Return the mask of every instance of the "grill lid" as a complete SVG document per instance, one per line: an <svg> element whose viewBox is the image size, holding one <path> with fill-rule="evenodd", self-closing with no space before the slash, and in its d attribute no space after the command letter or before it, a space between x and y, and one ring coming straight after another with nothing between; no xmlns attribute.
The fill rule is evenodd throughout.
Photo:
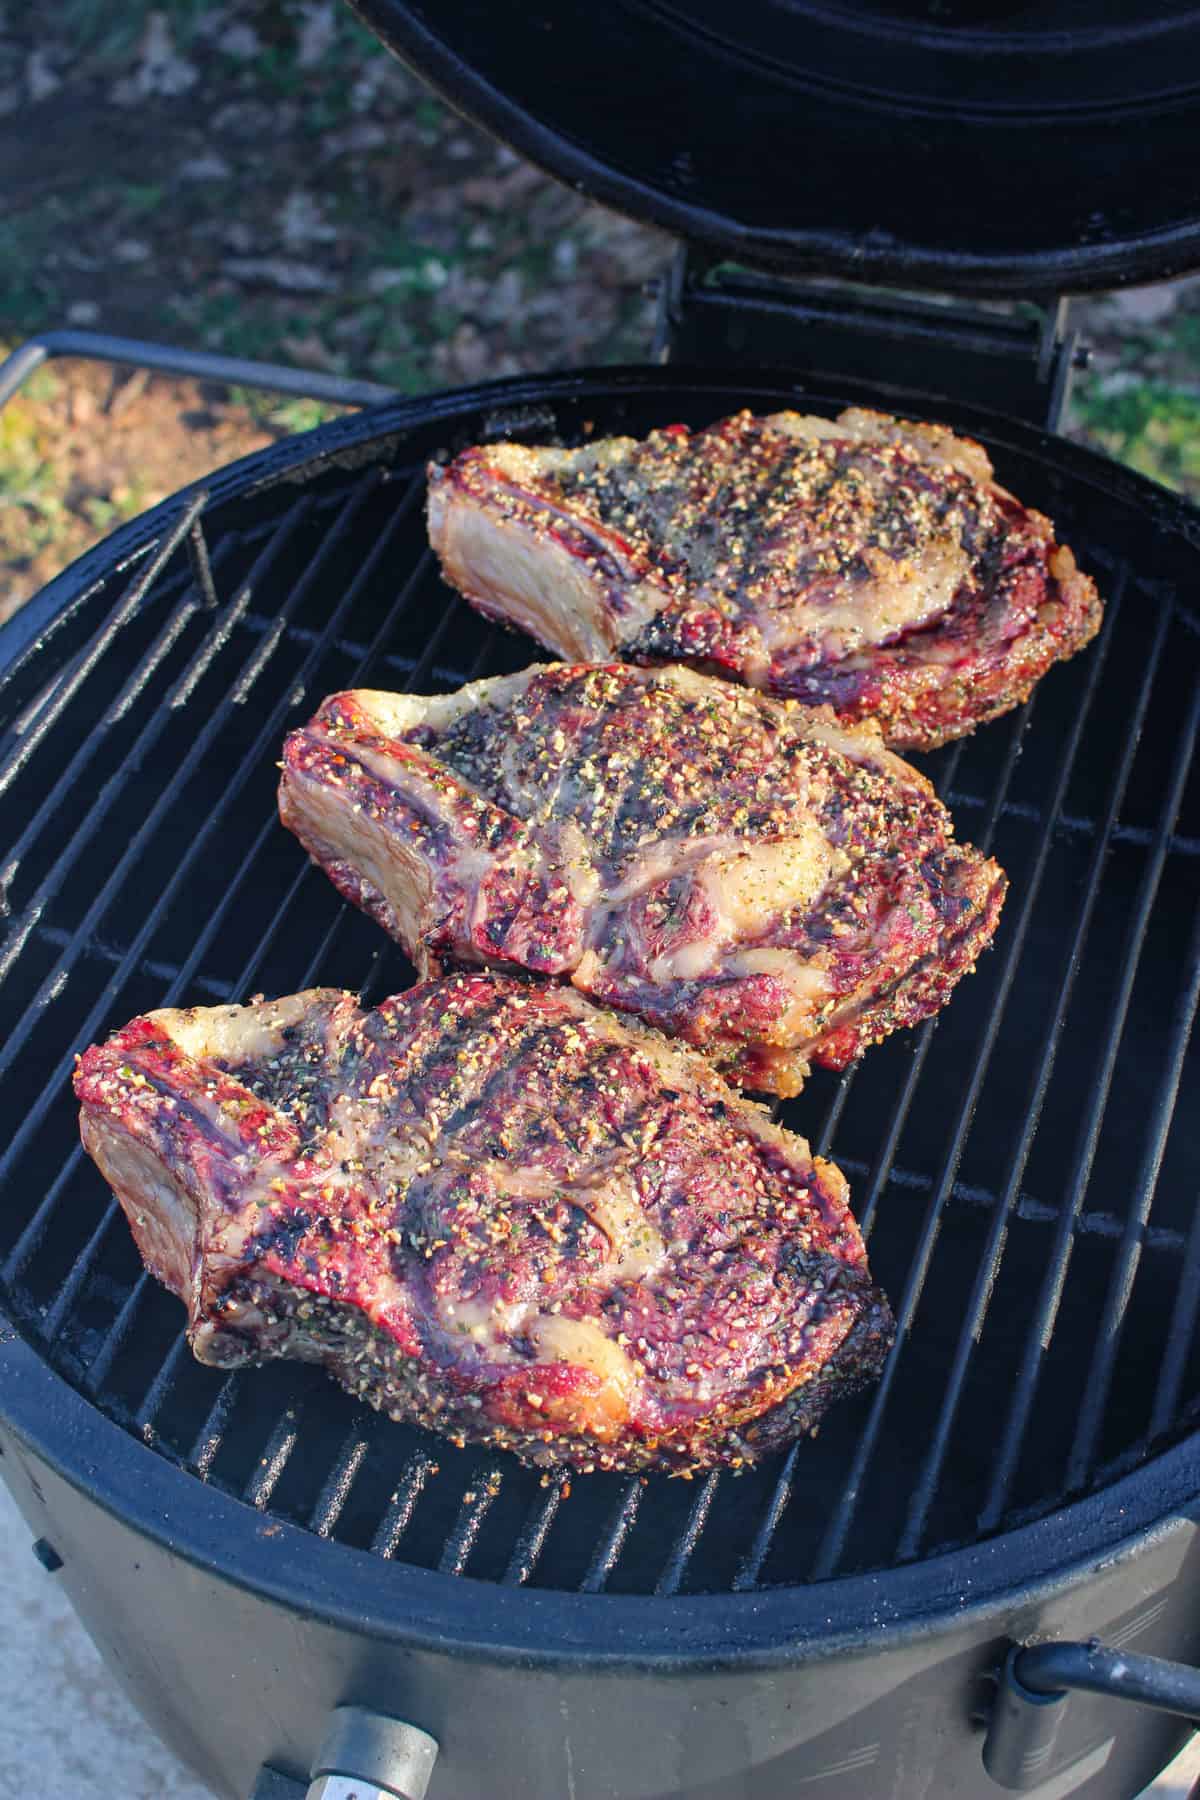
<svg viewBox="0 0 1200 1800"><path fill-rule="evenodd" d="M522 7L496 6L488 0L349 0L364 21L454 105L551 173L615 208L743 263L954 291L1032 297L1162 279L1200 265L1200 187L1195 178L1195 145L1200 139L1200 9L1177 0L1136 0L1116 10L1070 0L873 0L853 6L833 0L689 0L548 0Z"/></svg>

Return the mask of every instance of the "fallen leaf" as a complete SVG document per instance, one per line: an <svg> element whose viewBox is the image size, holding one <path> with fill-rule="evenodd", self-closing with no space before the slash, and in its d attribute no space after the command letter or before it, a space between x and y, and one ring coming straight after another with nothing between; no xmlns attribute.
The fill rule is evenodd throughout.
<svg viewBox="0 0 1200 1800"><path fill-rule="evenodd" d="M290 293L321 293L334 291L336 282L329 276L309 263L269 257L243 257L225 260L222 265L223 272L244 284L255 284Z"/></svg>
<svg viewBox="0 0 1200 1800"><path fill-rule="evenodd" d="M324 58L336 38L337 26L335 7L331 0L310 0L299 8L301 17L296 40L296 60L299 67L305 69L316 67Z"/></svg>
<svg viewBox="0 0 1200 1800"><path fill-rule="evenodd" d="M193 158L186 159L177 166L176 174L178 179L189 182L221 181L229 178L233 172L231 164L221 155L214 151L207 151Z"/></svg>
<svg viewBox="0 0 1200 1800"><path fill-rule="evenodd" d="M188 91L199 80L196 66L178 53L165 12L156 10L148 13L140 45L138 66L133 73L115 84L111 96L118 104L133 104L152 96L174 97Z"/></svg>
<svg viewBox="0 0 1200 1800"><path fill-rule="evenodd" d="M25 77L30 99L36 103L49 97L62 87L62 81L51 66L43 49L39 47L31 51L26 62Z"/></svg>
<svg viewBox="0 0 1200 1800"><path fill-rule="evenodd" d="M283 337L281 347L291 361L302 367L330 373L340 373L340 362L314 331L302 336L296 335Z"/></svg>
<svg viewBox="0 0 1200 1800"><path fill-rule="evenodd" d="M303 190L294 190L288 194L280 211L280 225L283 241L290 250L302 249L311 243L331 242L337 238L337 230L324 217L313 195Z"/></svg>
<svg viewBox="0 0 1200 1800"><path fill-rule="evenodd" d="M222 31L214 39L217 48L237 60L248 61L259 55L262 49L262 43L258 33L252 25L238 21Z"/></svg>

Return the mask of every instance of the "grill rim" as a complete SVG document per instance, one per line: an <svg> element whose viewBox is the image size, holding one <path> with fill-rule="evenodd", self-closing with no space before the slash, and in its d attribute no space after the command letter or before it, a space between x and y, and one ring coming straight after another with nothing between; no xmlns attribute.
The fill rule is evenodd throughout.
<svg viewBox="0 0 1200 1800"><path fill-rule="evenodd" d="M272 1514L269 1539L254 1508L208 1485L208 1500L196 1493L197 1476L144 1445L73 1386L0 1309L0 1420L76 1487L119 1517L213 1574L376 1635L487 1657L625 1667L772 1664L848 1652L877 1640L881 1625L903 1633L943 1629L1081 1579L1170 1526L1172 1511L1186 1517L1200 1503L1200 1433L1194 1433L1097 1491L993 1537L887 1570L732 1594L635 1596L525 1588L518 1621L508 1585L433 1572L394 1559L383 1611L378 1610L381 1559L334 1542L314 1549L312 1533ZM913 417L946 416L996 449L1032 456L1062 479L1137 507L1148 525L1200 548L1200 514L1185 500L1092 452L1020 422L893 385L857 383L775 369L740 371L633 365L498 381L370 408L235 462L170 497L105 540L58 576L0 632L0 676L7 677L103 579L119 570L134 577L173 532L184 537L190 520L224 501L315 478L329 465L353 468L379 462L381 443L415 429L482 417L501 435L505 425L528 427L549 407L590 398L712 396L714 409L788 392L797 405L828 403L830 386L842 400L889 404ZM601 1608L607 1642L617 1631L627 1643L618 1651L595 1645ZM283 1552L283 1572L263 1571L267 1549ZM324 1565L328 1550L345 1561Z"/></svg>
<svg viewBox="0 0 1200 1800"><path fill-rule="evenodd" d="M634 1595L519 1587L421 1568L326 1539L207 1484L136 1439L72 1387L0 1316L0 1422L22 1449L111 1516L211 1577L342 1629L403 1647L524 1667L658 1673L770 1670L877 1650L884 1632L892 1645L1000 1622L1018 1608L1034 1608L1195 1523L1200 1501L1200 1431L1099 1491L1010 1532L909 1565L802 1585L703 1595Z"/></svg>

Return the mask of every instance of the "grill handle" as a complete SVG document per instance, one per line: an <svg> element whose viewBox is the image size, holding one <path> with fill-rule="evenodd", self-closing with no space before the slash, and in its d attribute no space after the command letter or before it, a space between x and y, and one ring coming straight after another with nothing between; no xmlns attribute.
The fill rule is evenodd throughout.
<svg viewBox="0 0 1200 1800"><path fill-rule="evenodd" d="M1128 1701L1189 1719L1200 1719L1200 1670L1174 1661L1112 1649L1094 1640L1087 1642L1052 1642L1028 1647L1014 1646L1008 1651L983 1746L983 1763L995 1783L1012 1791L1028 1792L1047 1779L1049 1765L1072 1690Z"/></svg>
<svg viewBox="0 0 1200 1800"><path fill-rule="evenodd" d="M326 1737L315 1762L306 1800L424 1800L439 1750L436 1740L421 1729L359 1707L345 1706L334 1710Z"/></svg>
<svg viewBox="0 0 1200 1800"><path fill-rule="evenodd" d="M26 341L0 362L0 408L6 404L35 370L54 358L65 357L112 362L232 386L242 386L350 406L362 406L395 399L395 391L378 384L352 380L289 366L192 350L84 330L63 329L46 331Z"/></svg>

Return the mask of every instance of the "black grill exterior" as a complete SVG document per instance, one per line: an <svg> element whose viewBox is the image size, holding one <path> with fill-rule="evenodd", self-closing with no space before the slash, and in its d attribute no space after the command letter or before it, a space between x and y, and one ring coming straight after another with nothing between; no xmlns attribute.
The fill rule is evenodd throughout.
<svg viewBox="0 0 1200 1800"><path fill-rule="evenodd" d="M314 1370L276 1366L226 1377L193 1363L176 1303L145 1274L117 1206L78 1147L69 1079L72 1053L142 1010L334 983L378 999L413 979L403 955L310 868L274 818L275 762L282 737L336 687L365 684L434 692L535 659L530 642L490 628L442 586L424 540L424 460L487 436L641 432L672 417L700 426L741 404L829 409L868 395L811 391L783 378L636 370L528 381L363 414L234 467L128 528L56 582L0 640L0 825L6 897L0 960L7 1023L0 1060L8 1135L0 1156L0 1439L14 1451L17 1495L58 1552L105 1505L115 1572L143 1542L162 1614L157 1637L123 1589L97 1576L77 1603L165 1733L224 1794L244 1793L259 1762L302 1773L325 1710L365 1683L369 1703L406 1668L447 1751L436 1794L790 1794L801 1769L828 1768L831 1793L904 1793L869 1715L906 1682L939 1695L955 1730L912 1753L931 1779L941 1758L965 1756L975 1685L1007 1634L1052 1623L1083 1637L1123 1620L1140 1648L1191 1656L1200 1634L1167 1587L1190 1557L1200 1459L1192 1429L1200 1394L1200 1058L1188 1046L1200 990L1200 531L1189 509L1135 477L1025 427L938 410L988 443L1002 482L1051 514L1109 601L1101 638L1008 718L923 761L967 837L1000 859L1013 885L996 944L938 1021L888 1041L840 1078L820 1073L782 1116L846 1169L877 1277L896 1305L898 1343L878 1389L835 1410L818 1437L753 1473L689 1482L602 1476L550 1484L507 1458L452 1447L364 1411ZM221 1628L215 1591L258 1589L304 1618L312 1694L250 1684L219 1746L171 1699L162 1656ZM515 1662L542 1668L539 1706L579 1707L583 1673L610 1675L591 1695L568 1785L560 1746L533 1770L513 1749L510 1787L480 1787L489 1730L514 1732L525 1714L494 1685ZM630 1671L674 1671L678 1768L612 1740L599 1715L656 1717ZM846 1743L819 1706L779 1733L787 1683L763 1670L846 1656ZM1178 1728L1160 1719L1107 1751L1096 1795L1153 1772ZM484 1658L489 1672L469 1727L455 1719L431 1666L449 1657ZM1095 1753L1104 1702L1082 1702L1059 1758ZM886 1678L853 1661L884 1629L907 1647ZM1136 1572L1070 1587L1149 1532ZM731 1737L691 1717L703 1694L737 1714ZM366 1640L408 1645L399 1662L350 1654ZM920 400L875 388L869 399L918 415Z"/></svg>
<svg viewBox="0 0 1200 1800"><path fill-rule="evenodd" d="M514 14L477 0L350 0L363 22L457 108L531 161L627 216L648 220L716 258L793 274L816 272L908 290L1036 297L1161 279L1196 268L1200 226L1191 152L1199 115L1196 12L1171 0L1127 0L1118 10L1056 0L1033 7L1008 0L868 0L852 7L823 0L612 0L534 0Z"/></svg>

